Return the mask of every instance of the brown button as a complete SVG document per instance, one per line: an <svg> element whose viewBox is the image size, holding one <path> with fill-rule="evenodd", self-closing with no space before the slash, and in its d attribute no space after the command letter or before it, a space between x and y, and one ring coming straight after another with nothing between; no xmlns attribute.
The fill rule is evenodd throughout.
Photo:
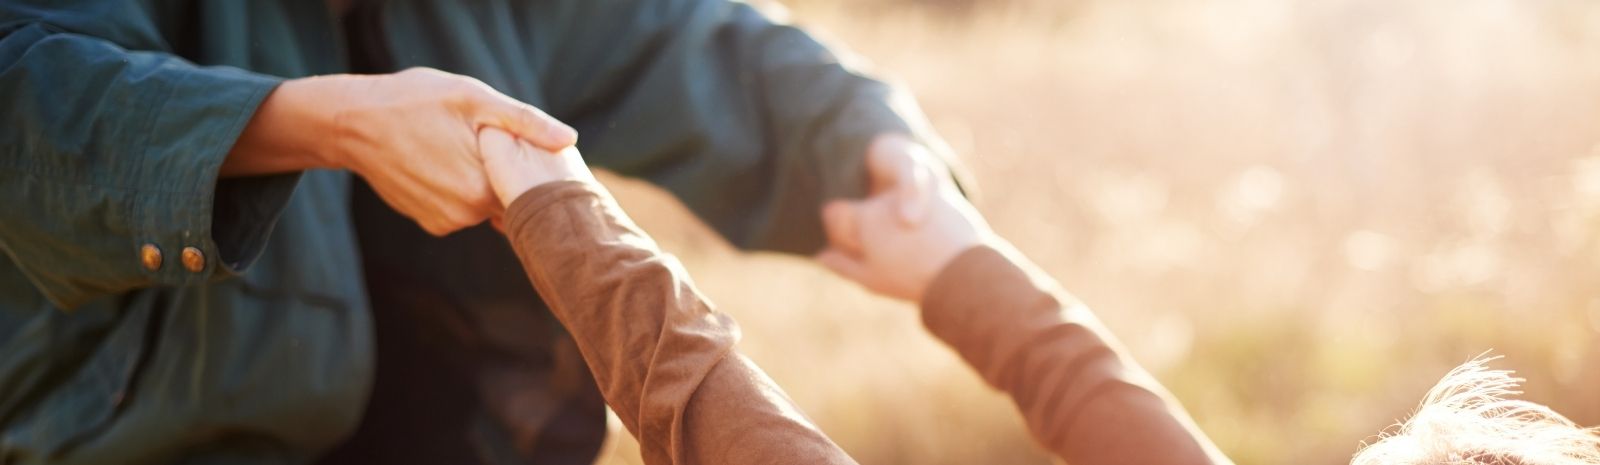
<svg viewBox="0 0 1600 465"><path fill-rule="evenodd" d="M148 271L156 271L161 268L163 261L161 250L156 246L152 244L143 244L140 250L140 258L143 265Z"/></svg>
<svg viewBox="0 0 1600 465"><path fill-rule="evenodd" d="M204 270L205 266L205 258L202 252L198 249L194 247L186 247L182 250L181 259L183 264L186 269L191 272L198 273Z"/></svg>

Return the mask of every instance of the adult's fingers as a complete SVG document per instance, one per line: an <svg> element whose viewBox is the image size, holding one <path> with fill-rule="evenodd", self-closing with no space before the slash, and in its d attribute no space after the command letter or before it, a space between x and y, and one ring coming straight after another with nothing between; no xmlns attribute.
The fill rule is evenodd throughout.
<svg viewBox="0 0 1600 465"><path fill-rule="evenodd" d="M474 116L474 122L477 128L489 126L501 128L516 136L529 141L538 147L551 152L557 152L576 143L578 136L576 130L539 109L496 92L491 92L480 98Z"/></svg>

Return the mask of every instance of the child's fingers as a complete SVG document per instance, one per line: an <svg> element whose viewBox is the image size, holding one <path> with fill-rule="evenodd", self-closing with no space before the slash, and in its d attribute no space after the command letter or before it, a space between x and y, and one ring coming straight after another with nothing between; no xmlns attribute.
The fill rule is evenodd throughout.
<svg viewBox="0 0 1600 465"><path fill-rule="evenodd" d="M516 139L505 131L494 127L484 127L478 133L478 152L480 160L486 162L502 160L518 149Z"/></svg>
<svg viewBox="0 0 1600 465"><path fill-rule="evenodd" d="M857 202L841 200L836 200L825 204L821 212L825 233L830 243L830 247L855 255L860 255L862 251Z"/></svg>
<svg viewBox="0 0 1600 465"><path fill-rule="evenodd" d="M864 285L867 277L867 270L865 264L852 255L833 247L829 247L816 255L815 259L825 267L847 279Z"/></svg>
<svg viewBox="0 0 1600 465"><path fill-rule="evenodd" d="M931 175L926 168L911 162L903 181L897 186L899 201L897 212L901 221L908 226L913 226L921 223L927 214L935 186Z"/></svg>
<svg viewBox="0 0 1600 465"><path fill-rule="evenodd" d="M900 205L895 208L894 216L907 226L914 226L922 222L930 209L929 205L937 187L938 176L925 149L913 141L901 138L874 145L867 157L866 163L871 187L870 191L875 195L893 191L899 198Z"/></svg>

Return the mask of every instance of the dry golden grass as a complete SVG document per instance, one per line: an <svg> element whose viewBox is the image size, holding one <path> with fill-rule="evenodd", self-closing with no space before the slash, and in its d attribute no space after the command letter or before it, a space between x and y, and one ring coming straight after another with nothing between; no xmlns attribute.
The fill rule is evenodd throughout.
<svg viewBox="0 0 1600 465"><path fill-rule="evenodd" d="M956 8L814 0L792 6L795 20L849 45L914 91L942 133L976 173L982 192L976 203L1000 231L1097 310L1142 361L1167 383L1212 437L1241 464L1345 463L1360 443L1405 414L1447 369L1491 347L1528 381L1526 398L1550 405L1584 425L1600 424L1600 137L1600 4L1559 0L1279 0L1011 2ZM734 253L657 191L611 178L628 210L684 262L711 297L746 328L742 349L771 373L822 427L864 464L1048 463L1021 428L1012 408L920 329L912 308L871 296L797 258ZM636 462L625 439L608 463Z"/></svg>

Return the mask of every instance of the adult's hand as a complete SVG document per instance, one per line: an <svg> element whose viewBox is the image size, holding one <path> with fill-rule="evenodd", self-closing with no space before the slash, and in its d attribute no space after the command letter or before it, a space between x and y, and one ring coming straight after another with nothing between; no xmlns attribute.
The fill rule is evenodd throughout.
<svg viewBox="0 0 1600 465"><path fill-rule="evenodd" d="M222 167L223 177L274 173L314 168L346 168L363 177L388 204L432 234L443 235L479 223L497 213L501 207L489 185L478 155L477 130L486 127L500 128L546 150L559 151L575 144L577 132L537 109L499 93L476 79L425 68L415 68L397 73L381 75L333 75L285 81L263 104Z"/></svg>

